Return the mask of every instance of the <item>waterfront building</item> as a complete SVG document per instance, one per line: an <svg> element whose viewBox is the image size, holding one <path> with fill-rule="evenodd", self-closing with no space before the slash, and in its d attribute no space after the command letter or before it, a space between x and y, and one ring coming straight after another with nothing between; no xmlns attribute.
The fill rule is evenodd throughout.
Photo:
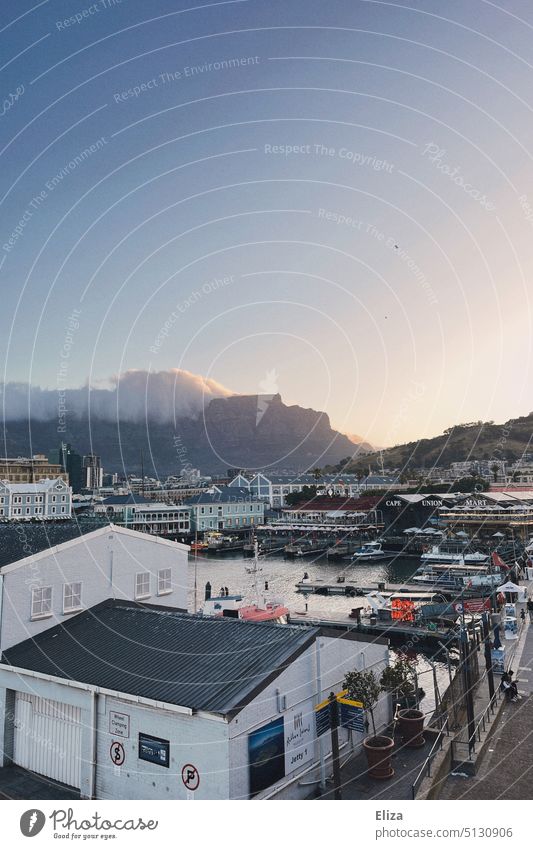
<svg viewBox="0 0 533 849"><path fill-rule="evenodd" d="M43 479L36 483L12 483L7 480L0 480L0 521L23 520L29 520L33 519L42 520L70 519L72 510L72 490L63 478L58 478L52 479Z"/></svg>
<svg viewBox="0 0 533 849"><path fill-rule="evenodd" d="M13 483L34 483L44 478L62 478L68 485L69 481L68 474L59 462L50 462L44 454L36 454L31 458L25 458L21 457L13 458L0 458L0 480L7 481Z"/></svg>
<svg viewBox="0 0 533 849"><path fill-rule="evenodd" d="M260 473L250 477L240 472L229 483L229 487L247 488L254 496L263 500L273 509L278 509L286 506L286 499L288 495L301 492L306 487L316 487L319 492L323 494L356 497L359 493L361 487L356 475L338 475L308 474L295 476Z"/></svg>
<svg viewBox="0 0 533 849"><path fill-rule="evenodd" d="M356 527L362 530L378 530L384 527L382 512L372 504L368 503L369 499L350 499L334 497L317 497L310 501L282 509L282 519L284 523L292 524L329 525L332 529L339 528Z"/></svg>
<svg viewBox="0 0 533 849"><path fill-rule="evenodd" d="M0 710L6 719L0 725L0 768L10 769L10 763L70 786L83 798L98 799L306 799L320 781L322 760L325 779L331 775L331 735L318 736L314 708L340 689L347 671L372 669L379 678L389 656L387 639L342 629L249 622L235 618L194 616L169 608L110 599L4 651L0 671ZM338 729L341 758L360 752L367 731L362 720L350 733L344 726ZM374 711L377 733L384 731L391 719L391 699L384 693Z"/></svg>
<svg viewBox="0 0 533 849"><path fill-rule="evenodd" d="M196 532L202 532L211 530L222 531L237 531L251 529L264 523L265 503L245 488L233 487L222 487L195 496L187 500L187 506L191 512L191 531Z"/></svg>
<svg viewBox="0 0 533 849"><path fill-rule="evenodd" d="M519 491L510 488L505 490L475 493L459 497L452 507L443 506L439 511L439 521L442 527L449 528L452 532L463 531L472 536L476 534L480 537L490 538L495 533L502 533L511 538L516 538L526 543L533 533L533 490Z"/></svg>
<svg viewBox="0 0 533 849"><path fill-rule="evenodd" d="M164 502L154 501L149 497L130 493L126 495L112 495L106 498L101 502L94 505L94 512L96 516L104 516L109 522L139 531L166 536L171 535L187 535L191 532L190 509L182 505L172 505Z"/></svg>

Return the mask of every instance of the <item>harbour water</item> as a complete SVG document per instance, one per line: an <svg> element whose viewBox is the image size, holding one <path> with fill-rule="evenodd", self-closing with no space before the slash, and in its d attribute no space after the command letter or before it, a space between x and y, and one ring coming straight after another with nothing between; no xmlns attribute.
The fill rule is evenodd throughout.
<svg viewBox="0 0 533 849"><path fill-rule="evenodd" d="M296 590L296 585L307 571L311 580L319 579L329 583L335 583L338 576L345 576L346 582L355 585L373 585L383 581L393 583L409 582L419 565L418 559L396 557L373 563L352 565L349 560L331 561L324 556L293 559L286 559L278 555L266 555L259 558L258 586L260 590L268 581L268 600L281 600L292 612L302 611L307 600L309 617L345 617L351 608L360 604L362 599L337 596L304 595ZM253 578L245 568L253 563L251 558L243 556L242 552L228 552L222 555L210 554L190 555L190 578L189 589L190 609L201 607L207 581L211 584L213 595L217 595L222 587L227 587L230 594L238 593L253 599ZM430 661L435 664L439 689L441 696L448 685L448 669L441 650L412 652L418 661L417 672L426 695L421 708L428 713L434 709L435 703L433 673Z"/></svg>

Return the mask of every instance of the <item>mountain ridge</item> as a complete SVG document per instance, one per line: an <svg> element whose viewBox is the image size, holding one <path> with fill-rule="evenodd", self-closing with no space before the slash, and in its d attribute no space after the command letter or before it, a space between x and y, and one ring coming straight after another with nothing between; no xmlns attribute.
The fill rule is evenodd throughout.
<svg viewBox="0 0 533 849"><path fill-rule="evenodd" d="M93 416L67 415L63 429L58 431L57 420L12 419L4 421L3 450L7 456L27 455L39 452L46 453L63 441L68 442L81 453L94 453L101 456L104 470L139 473L141 451L144 458L145 473L159 478L179 471L187 466L218 474L233 466L254 469L265 468L298 472L352 458L362 447L354 444L347 436L333 429L327 413L293 405L285 405L279 394L271 395L234 395L212 399L197 417L175 419L173 423L158 422L148 416L144 422L107 420Z"/></svg>

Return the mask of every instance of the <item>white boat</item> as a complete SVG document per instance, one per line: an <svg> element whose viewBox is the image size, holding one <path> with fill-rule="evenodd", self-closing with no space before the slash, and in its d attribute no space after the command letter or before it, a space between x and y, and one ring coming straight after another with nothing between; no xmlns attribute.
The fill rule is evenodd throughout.
<svg viewBox="0 0 533 849"><path fill-rule="evenodd" d="M363 545L352 554L351 559L352 562L365 562L376 561L386 559L389 555L383 550L381 542L376 542L363 543Z"/></svg>
<svg viewBox="0 0 533 849"><path fill-rule="evenodd" d="M488 555L478 551L469 553L445 551L438 545L433 545L430 550L423 553L420 558L422 564L445 564L462 566L473 565L485 565L489 560Z"/></svg>
<svg viewBox="0 0 533 849"><path fill-rule="evenodd" d="M494 574L490 573L488 565L470 564L463 563L459 564L450 564L428 563L419 568L412 579L413 583L423 584L444 589L462 589L470 584L475 586L494 585Z"/></svg>

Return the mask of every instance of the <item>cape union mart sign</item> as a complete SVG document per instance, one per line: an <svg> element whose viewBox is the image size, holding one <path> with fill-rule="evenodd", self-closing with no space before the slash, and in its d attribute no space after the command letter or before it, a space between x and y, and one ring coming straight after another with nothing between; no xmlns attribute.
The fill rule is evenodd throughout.
<svg viewBox="0 0 533 849"><path fill-rule="evenodd" d="M55 836L62 837L70 837L71 833L80 832L97 832L110 834L121 831L142 831L147 830L152 831L156 830L159 824L157 819L144 821L142 817L137 817L129 819L120 819L112 820L104 817L96 812L88 818L75 819L73 808L54 810L49 817L52 823ZM60 830L66 830L63 835ZM105 834L99 835L105 838Z"/></svg>

